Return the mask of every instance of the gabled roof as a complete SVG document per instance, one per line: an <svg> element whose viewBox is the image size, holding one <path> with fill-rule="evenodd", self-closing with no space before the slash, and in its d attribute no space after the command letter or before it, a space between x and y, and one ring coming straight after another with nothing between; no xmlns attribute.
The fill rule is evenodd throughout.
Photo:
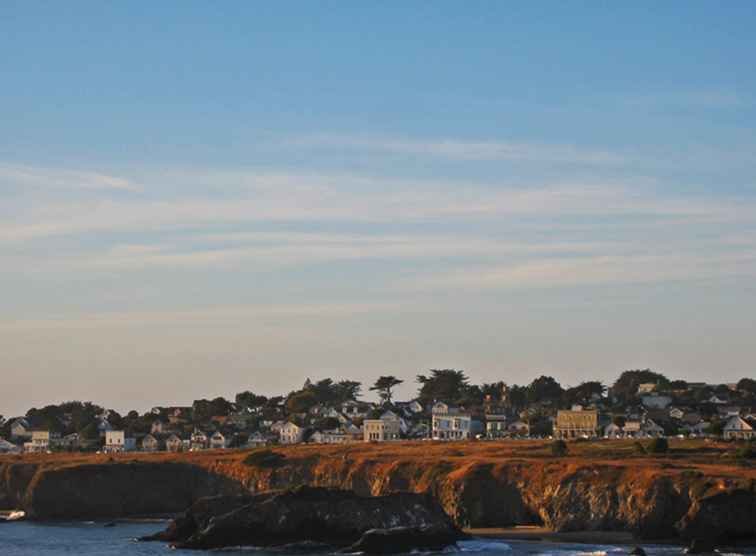
<svg viewBox="0 0 756 556"><path fill-rule="evenodd" d="M725 431L754 431L753 427L747 422L739 416L732 416L725 425L724 428Z"/></svg>

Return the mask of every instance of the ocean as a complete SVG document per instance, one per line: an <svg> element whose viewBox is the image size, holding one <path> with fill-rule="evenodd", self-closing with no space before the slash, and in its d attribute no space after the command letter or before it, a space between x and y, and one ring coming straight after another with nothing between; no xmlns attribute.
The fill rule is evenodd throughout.
<svg viewBox="0 0 756 556"><path fill-rule="evenodd" d="M0 524L0 556L60 556L65 555L88 556L135 556L166 555L170 549L163 543L142 543L133 540L138 537L163 529L166 523L120 522L114 527L104 527L104 523L94 522L50 523L16 522ZM514 541L499 541L488 539L463 541L457 550L448 550L446 554L457 552L474 556L609 556L627 554L632 547L624 546L558 543L552 542ZM260 549L248 548L217 551L225 555L254 553L258 556L307 556L316 554L320 556L330 556L329 552L286 549ZM642 545L650 556L670 556L682 553L679 547ZM171 550L170 555L189 554L196 556L202 552Z"/></svg>

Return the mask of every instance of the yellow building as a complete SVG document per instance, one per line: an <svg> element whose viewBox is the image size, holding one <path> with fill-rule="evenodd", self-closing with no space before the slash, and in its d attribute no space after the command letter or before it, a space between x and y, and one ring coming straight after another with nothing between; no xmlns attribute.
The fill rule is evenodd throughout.
<svg viewBox="0 0 756 556"><path fill-rule="evenodd" d="M557 414L556 426L554 433L555 437L564 439L586 437L595 437L598 433L598 410L559 410Z"/></svg>

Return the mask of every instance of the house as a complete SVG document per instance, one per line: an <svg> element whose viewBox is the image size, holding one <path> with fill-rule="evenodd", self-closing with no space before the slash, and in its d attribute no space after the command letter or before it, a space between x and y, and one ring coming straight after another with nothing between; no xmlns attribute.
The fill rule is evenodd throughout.
<svg viewBox="0 0 756 556"><path fill-rule="evenodd" d="M637 393L638 395L647 394L651 393L655 391L657 387L657 383L643 383L638 385L638 389Z"/></svg>
<svg viewBox="0 0 756 556"><path fill-rule="evenodd" d="M150 434L146 434L142 439L141 443L141 447L142 451L147 452L156 452L160 450L161 444L157 436Z"/></svg>
<svg viewBox="0 0 756 556"><path fill-rule="evenodd" d="M522 420L517 420L510 424L509 424L507 428L510 433L519 436L528 436L530 433L530 427L528 423Z"/></svg>
<svg viewBox="0 0 756 556"><path fill-rule="evenodd" d="M751 425L739 416L733 416L728 420L723 429L723 435L725 439L732 440L750 440L756 437L756 432Z"/></svg>
<svg viewBox="0 0 756 556"><path fill-rule="evenodd" d="M507 415L503 413L497 413L493 414L485 414L485 430L487 438L500 438L508 436L507 429Z"/></svg>
<svg viewBox="0 0 756 556"><path fill-rule="evenodd" d="M661 437L665 435L664 429L652 419L646 419L643 423L641 429L643 435L647 437Z"/></svg>
<svg viewBox="0 0 756 556"><path fill-rule="evenodd" d="M627 420L623 428L623 432L625 436L632 437L640 437L642 433L641 429L642 427L642 422L639 420Z"/></svg>
<svg viewBox="0 0 756 556"><path fill-rule="evenodd" d="M209 439L207 435L202 430L195 428L191 435L190 439L190 451L199 451L207 449L209 444Z"/></svg>
<svg viewBox="0 0 756 556"><path fill-rule="evenodd" d="M447 413L434 412L432 416L432 438L436 440L462 440L469 439L482 429L480 422L476 420L474 421L470 414L462 413L454 408L450 408Z"/></svg>
<svg viewBox="0 0 756 556"><path fill-rule="evenodd" d="M558 438L578 438L595 437L598 433L598 410L558 410L556 424L554 431L554 436Z"/></svg>
<svg viewBox="0 0 756 556"><path fill-rule="evenodd" d="M721 419L728 419L734 416L740 416L741 412L741 406L725 405L718 405L717 408L717 412Z"/></svg>
<svg viewBox="0 0 756 556"><path fill-rule="evenodd" d="M365 419L363 423L363 440L366 442L377 442L397 440L400 438L401 422L398 416L391 411L386 411L378 419Z"/></svg>
<svg viewBox="0 0 756 556"><path fill-rule="evenodd" d="M223 449L227 448L230 444L231 438L223 435L220 431L216 431L210 438L210 449Z"/></svg>
<svg viewBox="0 0 756 556"><path fill-rule="evenodd" d="M125 431L121 430L110 430L105 432L105 443L103 451L107 453L117 453L129 451L133 451L136 447L136 443L135 439L131 437L127 437Z"/></svg>
<svg viewBox="0 0 756 556"><path fill-rule="evenodd" d="M644 407L654 409L664 409L668 407L672 402L672 398L669 396L652 393L652 394L641 396L641 402Z"/></svg>
<svg viewBox="0 0 756 556"><path fill-rule="evenodd" d="M683 425L682 430L684 433L697 436L702 436L707 434L711 423L701 420L697 423L687 423Z"/></svg>
<svg viewBox="0 0 756 556"><path fill-rule="evenodd" d="M10 435L11 439L18 440L30 440L32 437L32 429L28 421L24 418L20 418L13 421L10 426Z"/></svg>
<svg viewBox="0 0 756 556"><path fill-rule="evenodd" d="M612 423L604 427L603 431L605 438L620 438L624 435L623 428L614 423Z"/></svg>
<svg viewBox="0 0 756 556"><path fill-rule="evenodd" d="M61 437L60 433L46 430L40 430L36 431L32 431L31 441L24 444L24 451L32 453L45 453L55 448L59 447Z"/></svg>
<svg viewBox="0 0 756 556"><path fill-rule="evenodd" d="M682 420L685 415L685 411L682 408L678 407L671 407L669 410L668 414L671 419L680 420Z"/></svg>
<svg viewBox="0 0 756 556"><path fill-rule="evenodd" d="M279 442L282 444L297 444L302 442L304 438L305 430L304 428L292 422L287 422L281 426L279 430Z"/></svg>
<svg viewBox="0 0 756 556"><path fill-rule="evenodd" d="M310 438L310 442L324 444L342 444L351 441L344 431L337 429L333 429L334 430L316 431Z"/></svg>
<svg viewBox="0 0 756 556"><path fill-rule="evenodd" d="M21 448L18 446L0 437L0 454L17 454L21 452Z"/></svg>
<svg viewBox="0 0 756 556"><path fill-rule="evenodd" d="M708 402L714 404L718 405L722 404L726 404L730 403L728 397L721 395L713 394L708 400Z"/></svg>
<svg viewBox="0 0 756 556"><path fill-rule="evenodd" d="M61 448L68 451L74 451L79 449L81 445L81 439L79 433L72 433L65 436L61 439L60 444Z"/></svg>
<svg viewBox="0 0 756 556"><path fill-rule="evenodd" d="M170 452L179 452L183 451L184 447L183 441L180 437L175 434L172 434L165 440L166 450Z"/></svg>
<svg viewBox="0 0 756 556"><path fill-rule="evenodd" d="M101 437L106 437L106 433L113 430L112 426L106 418L99 418L97 422L97 429Z"/></svg>
<svg viewBox="0 0 756 556"><path fill-rule="evenodd" d="M163 434L169 431L169 427L167 422L162 419L157 419L152 423L150 433L154 435L159 434Z"/></svg>
<svg viewBox="0 0 756 556"><path fill-rule="evenodd" d="M245 444L244 443L244 448L255 448L268 445L268 441L266 437L262 433L258 432L253 432L255 433L250 434Z"/></svg>
<svg viewBox="0 0 756 556"><path fill-rule="evenodd" d="M432 406L431 411L432 414L449 414L451 411L451 406L442 401L438 401Z"/></svg>

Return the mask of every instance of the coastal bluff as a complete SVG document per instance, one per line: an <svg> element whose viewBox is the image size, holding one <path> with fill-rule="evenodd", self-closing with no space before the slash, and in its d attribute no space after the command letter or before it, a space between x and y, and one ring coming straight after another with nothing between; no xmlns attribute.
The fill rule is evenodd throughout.
<svg viewBox="0 0 756 556"><path fill-rule="evenodd" d="M379 496L399 492L431 493L458 527L506 527L516 525L542 525L554 531L629 531L640 539L756 539L756 468L735 459L733 445L673 440L668 454L656 456L636 455L631 442L613 441L570 443L567 457L551 457L547 441L431 443L425 442L277 447L250 452L222 451L181 454L161 454L9 456L0 459L0 509L23 508L31 519L109 518L181 513L202 497L219 495L238 496L305 486L327 487L350 491L362 496Z"/></svg>

